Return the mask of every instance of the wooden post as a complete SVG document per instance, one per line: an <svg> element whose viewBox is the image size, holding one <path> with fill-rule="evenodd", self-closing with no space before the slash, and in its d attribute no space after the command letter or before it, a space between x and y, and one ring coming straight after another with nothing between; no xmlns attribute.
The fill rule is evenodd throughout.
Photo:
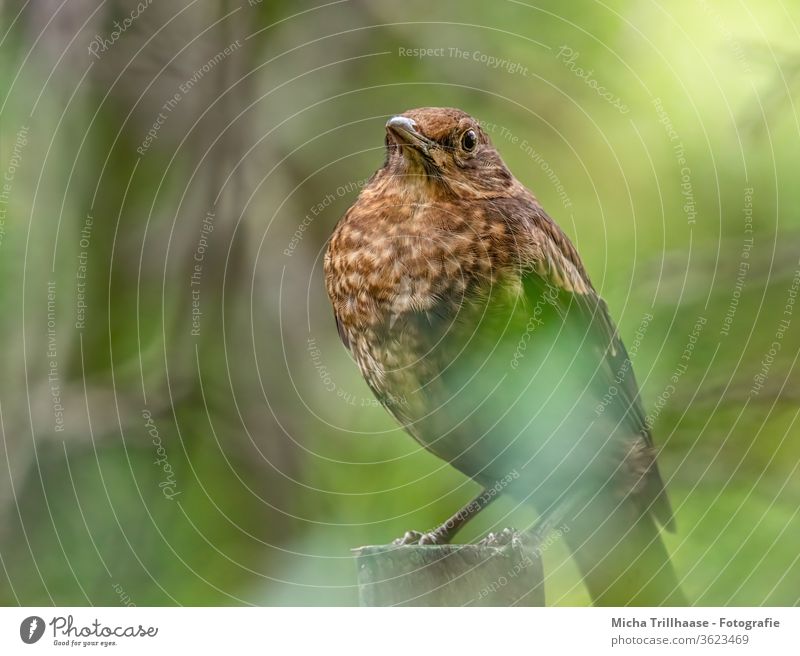
<svg viewBox="0 0 800 656"><path fill-rule="evenodd" d="M388 606L399 605L424 606L545 606L543 572L540 554L535 548L509 544L501 547L465 544L461 545L390 545L366 546L355 550L359 590L360 606Z"/></svg>

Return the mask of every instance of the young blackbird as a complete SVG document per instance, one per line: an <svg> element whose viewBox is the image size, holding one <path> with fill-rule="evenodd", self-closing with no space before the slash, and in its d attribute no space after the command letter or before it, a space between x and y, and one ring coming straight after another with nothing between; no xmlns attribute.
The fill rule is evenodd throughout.
<svg viewBox="0 0 800 656"><path fill-rule="evenodd" d="M630 361L603 300L596 293L573 244L543 209L533 194L515 179L476 120L456 108L420 108L392 117L386 124L386 159L334 230L325 258L325 276L339 334L378 399L421 445L482 485L486 490L433 533L408 532L401 542L443 543L501 492L535 506L540 514L539 537L559 522L595 605L679 605L685 602L655 522L673 531L673 521Z"/></svg>

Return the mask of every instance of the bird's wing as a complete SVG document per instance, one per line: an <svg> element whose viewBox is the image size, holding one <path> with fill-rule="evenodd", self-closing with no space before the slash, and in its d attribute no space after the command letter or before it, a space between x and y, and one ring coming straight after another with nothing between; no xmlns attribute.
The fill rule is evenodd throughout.
<svg viewBox="0 0 800 656"><path fill-rule="evenodd" d="M338 333L342 342L347 349L351 351L350 341L345 330L343 325L338 315L334 308L334 317Z"/></svg>
<svg viewBox="0 0 800 656"><path fill-rule="evenodd" d="M563 320L569 317L571 325L580 327L582 344L593 354L606 392L616 388L613 400L619 420L625 422L635 434L640 434L648 448L653 448L653 442L630 359L604 301L596 292L573 244L563 232L536 202L535 211L513 222L529 234L516 237L528 237L533 245L531 261L525 263L522 279L526 299L533 304L545 292ZM671 530L673 526L672 513L654 457L645 479L645 494L653 512L663 525Z"/></svg>
<svg viewBox="0 0 800 656"><path fill-rule="evenodd" d="M635 431L642 435L648 446L652 446L652 439L641 402L639 390L627 351L609 314L607 305L594 289L574 246L555 223L545 215L539 218L533 228L543 234L542 258L531 264L531 270L524 275L523 282L528 296L537 293L542 284L558 291L555 304L563 316L575 312L585 328L583 338L596 353L608 383L617 387L621 401Z"/></svg>

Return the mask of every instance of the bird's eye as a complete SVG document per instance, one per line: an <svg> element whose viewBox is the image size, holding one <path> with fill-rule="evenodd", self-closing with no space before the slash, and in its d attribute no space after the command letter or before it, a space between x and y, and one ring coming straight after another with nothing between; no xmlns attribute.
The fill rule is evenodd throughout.
<svg viewBox="0 0 800 656"><path fill-rule="evenodd" d="M471 129L466 131L462 135L461 140L461 144L463 149L468 152L472 151L477 145L477 133Z"/></svg>

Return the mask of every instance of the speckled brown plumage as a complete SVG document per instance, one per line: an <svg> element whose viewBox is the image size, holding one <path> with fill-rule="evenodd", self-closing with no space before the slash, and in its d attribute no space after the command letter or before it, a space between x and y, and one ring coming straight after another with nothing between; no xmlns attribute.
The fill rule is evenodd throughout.
<svg viewBox="0 0 800 656"><path fill-rule="evenodd" d="M387 122L386 159L334 230L325 258L326 283L339 333L377 397L417 441L487 488L510 479L504 493L535 504L543 514L568 498L579 499L606 514L615 534L631 526L660 542L650 514L670 528L672 520L630 363L605 305L595 291L574 246L527 189L514 178L476 121L459 109L425 108L408 111ZM595 539L593 549L574 549L595 601L613 603L626 594L614 583L608 553L625 549ZM611 405L598 413L598 403L613 384L619 391ZM639 545L651 557L669 561L665 551ZM604 561L605 577L586 573ZM596 517L588 525L573 517L573 525L596 530ZM652 603L652 588L641 599Z"/></svg>

